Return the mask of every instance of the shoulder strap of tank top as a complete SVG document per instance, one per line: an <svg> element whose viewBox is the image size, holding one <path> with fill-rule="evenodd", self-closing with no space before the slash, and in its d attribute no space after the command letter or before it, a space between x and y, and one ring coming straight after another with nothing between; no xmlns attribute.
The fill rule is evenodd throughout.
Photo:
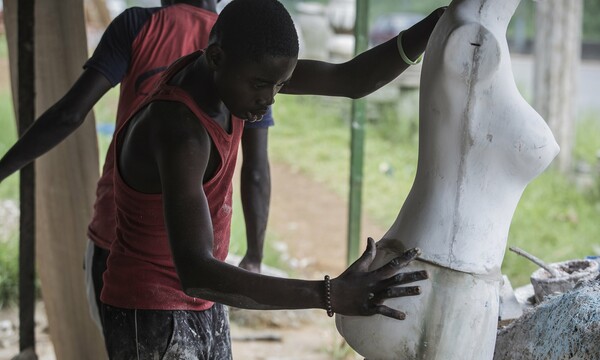
<svg viewBox="0 0 600 360"><path fill-rule="evenodd" d="M164 72L156 83L152 92L148 96L149 99L155 92L160 91L160 88L166 85L169 80L177 73L186 66L190 64L194 61L198 59L204 52L203 50L199 50L184 56L174 61Z"/></svg>
<svg viewBox="0 0 600 360"><path fill-rule="evenodd" d="M234 139L241 137L243 130L243 120L237 118L232 115L231 128L231 132L229 133L203 111L197 103L188 92L176 86L164 85L161 90L152 96L149 100L152 101L162 100L169 101L176 101L182 103L191 111L207 130L215 142L215 144L219 149L221 151L220 147L225 146Z"/></svg>

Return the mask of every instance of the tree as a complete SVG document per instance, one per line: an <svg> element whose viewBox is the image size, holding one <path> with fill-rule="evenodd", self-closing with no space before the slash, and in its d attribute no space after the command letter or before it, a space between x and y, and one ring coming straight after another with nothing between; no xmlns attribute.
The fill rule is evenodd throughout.
<svg viewBox="0 0 600 360"><path fill-rule="evenodd" d="M578 76L581 54L581 38L583 11L583 0L547 0L536 2L535 72L534 73L534 107L548 123L561 149L560 153L557 158L557 164L560 172L568 172L571 168L575 123Z"/></svg>
<svg viewBox="0 0 600 360"><path fill-rule="evenodd" d="M87 14L92 20L94 22L102 28L106 28L110 23L111 19L110 13L106 5L105 0L85 0L86 4L85 8Z"/></svg>
<svg viewBox="0 0 600 360"><path fill-rule="evenodd" d="M36 161L36 211L37 265L52 338L57 359L105 359L106 355L99 331L91 320L85 293L82 265L86 239L86 228L91 215L95 185L99 176L98 155L96 140L94 120L89 118L76 133L52 151ZM61 97L72 84L81 72L81 66L87 57L87 51L82 0L36 0L35 22L36 114L38 116ZM13 94L16 94L16 16L18 0L4 0Z"/></svg>

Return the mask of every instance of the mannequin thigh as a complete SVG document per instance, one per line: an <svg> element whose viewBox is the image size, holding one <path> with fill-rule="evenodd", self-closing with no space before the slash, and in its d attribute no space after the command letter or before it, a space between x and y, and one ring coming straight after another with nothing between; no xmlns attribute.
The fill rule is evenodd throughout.
<svg viewBox="0 0 600 360"><path fill-rule="evenodd" d="M418 296L396 298L386 301L385 305L398 309L406 313L406 319L401 321L377 315L368 317L352 317L337 315L336 322L338 330L352 348L369 360L435 360L492 360L496 336L499 302L499 280L465 273L427 263L415 261L402 271L427 270L431 279L414 284L421 286L422 294Z"/></svg>

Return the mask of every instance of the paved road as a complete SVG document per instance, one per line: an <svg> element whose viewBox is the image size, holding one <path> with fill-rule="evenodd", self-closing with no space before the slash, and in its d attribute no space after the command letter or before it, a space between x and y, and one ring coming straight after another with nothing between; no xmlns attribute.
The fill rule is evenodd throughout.
<svg viewBox="0 0 600 360"><path fill-rule="evenodd" d="M584 61L581 65L579 73L579 82L577 94L576 93L579 111L584 113L590 111L598 112L600 117L600 61ZM524 96L531 102L533 91L533 78L534 74L533 67L533 57L527 56L513 55L512 58L513 71L516 83Z"/></svg>

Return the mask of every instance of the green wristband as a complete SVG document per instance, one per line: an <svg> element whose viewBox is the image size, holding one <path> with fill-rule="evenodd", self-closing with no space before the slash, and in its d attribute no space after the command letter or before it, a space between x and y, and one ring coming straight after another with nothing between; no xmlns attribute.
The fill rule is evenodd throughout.
<svg viewBox="0 0 600 360"><path fill-rule="evenodd" d="M404 51L402 44L402 36L404 31L402 31L398 34L397 39L397 45L398 51L403 61L408 65L414 65L419 64L422 60L423 54L422 54L414 61L410 60Z"/></svg>

